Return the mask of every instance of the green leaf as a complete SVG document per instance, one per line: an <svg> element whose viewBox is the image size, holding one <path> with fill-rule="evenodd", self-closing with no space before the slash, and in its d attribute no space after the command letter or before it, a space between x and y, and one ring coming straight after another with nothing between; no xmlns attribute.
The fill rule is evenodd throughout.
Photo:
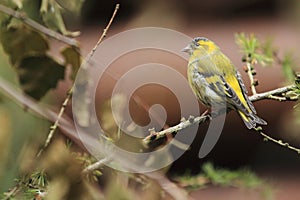
<svg viewBox="0 0 300 200"><path fill-rule="evenodd" d="M57 2L53 0L42 0L42 3L40 8L40 12L42 16L43 21L49 28L53 30L58 31L65 35L75 37L79 35L79 32L71 32L66 29L62 16L61 12L61 8Z"/></svg>
<svg viewBox="0 0 300 200"><path fill-rule="evenodd" d="M10 61L13 65L17 65L15 64L20 61L23 57L27 55L42 54L46 53L46 52L49 48L48 43L42 35L37 32L30 29L23 25L16 22L12 21L12 23L9 27L11 28L1 28L0 31L0 41L2 44L4 51L9 55Z"/></svg>
<svg viewBox="0 0 300 200"><path fill-rule="evenodd" d="M75 47L68 46L62 50L61 53L63 56L65 60L65 66L69 64L70 65L72 66L72 72L70 76L71 79L74 80L75 80L76 75L81 64L81 57L78 49Z"/></svg>
<svg viewBox="0 0 300 200"><path fill-rule="evenodd" d="M36 99L36 100L40 100L49 90L56 87L59 80L64 79L64 75L65 67L61 65L55 61L50 57L46 55L33 55L35 56L30 56L23 58L17 68L16 68L20 84L23 91L30 96Z"/></svg>

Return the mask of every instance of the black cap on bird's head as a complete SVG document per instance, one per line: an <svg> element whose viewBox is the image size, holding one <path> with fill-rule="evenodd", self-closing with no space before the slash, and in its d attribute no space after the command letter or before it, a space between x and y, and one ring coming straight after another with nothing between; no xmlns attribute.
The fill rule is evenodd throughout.
<svg viewBox="0 0 300 200"><path fill-rule="evenodd" d="M193 39L193 41L196 45L196 43L200 44L202 42L207 42L210 40L204 37L197 37Z"/></svg>
<svg viewBox="0 0 300 200"><path fill-rule="evenodd" d="M210 51L215 49L217 46L210 40L204 37L197 37L192 40L192 41L188 46L181 50L184 52L186 52L190 54L196 49L200 47L202 47L206 49L206 50L210 52Z"/></svg>

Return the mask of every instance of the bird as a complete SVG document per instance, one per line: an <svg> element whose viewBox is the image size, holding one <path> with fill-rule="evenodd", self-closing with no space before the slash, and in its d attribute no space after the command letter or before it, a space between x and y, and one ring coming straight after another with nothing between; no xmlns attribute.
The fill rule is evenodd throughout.
<svg viewBox="0 0 300 200"><path fill-rule="evenodd" d="M187 72L188 82L197 98L205 105L211 107L213 106L218 107L226 106L227 110L236 110L241 117L244 123L248 129L256 128L257 124L266 125L266 121L257 116L257 113L254 106L248 96L248 92L243 82L241 75L231 61L220 49L214 42L204 37L195 37L182 51L189 54L189 59Z"/></svg>

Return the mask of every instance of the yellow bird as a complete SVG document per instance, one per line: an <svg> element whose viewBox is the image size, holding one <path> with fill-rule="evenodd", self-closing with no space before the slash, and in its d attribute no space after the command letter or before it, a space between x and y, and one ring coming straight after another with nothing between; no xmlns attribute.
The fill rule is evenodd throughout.
<svg viewBox="0 0 300 200"><path fill-rule="evenodd" d="M256 124L266 125L268 123L256 115L256 111L252 103L247 96L247 90L243 82L240 74L227 56L222 53L220 49L215 43L208 39L203 37L198 37L193 39L191 43L181 51L187 52L190 56L188 66L187 74L189 83L193 91L199 100L207 106L223 105L230 109L236 110L243 120L248 129L256 128Z"/></svg>

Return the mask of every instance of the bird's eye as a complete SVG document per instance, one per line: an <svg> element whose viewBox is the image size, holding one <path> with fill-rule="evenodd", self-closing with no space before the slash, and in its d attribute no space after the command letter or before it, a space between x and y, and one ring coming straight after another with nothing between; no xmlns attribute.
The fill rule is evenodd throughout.
<svg viewBox="0 0 300 200"><path fill-rule="evenodd" d="M199 41L200 43L202 39L201 37L198 37L194 39L194 42L195 46L199 47L200 45Z"/></svg>

